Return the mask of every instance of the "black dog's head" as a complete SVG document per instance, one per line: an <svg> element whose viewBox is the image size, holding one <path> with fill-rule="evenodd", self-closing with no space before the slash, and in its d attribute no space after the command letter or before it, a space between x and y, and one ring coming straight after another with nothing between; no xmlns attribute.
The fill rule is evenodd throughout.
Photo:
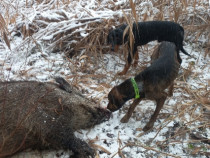
<svg viewBox="0 0 210 158"><path fill-rule="evenodd" d="M112 46L111 50L117 52L120 44L121 46L123 43L123 30L119 28L113 30L111 30L108 35L107 40L107 44L113 45Z"/></svg>
<svg viewBox="0 0 210 158"><path fill-rule="evenodd" d="M108 97L109 102L107 108L108 109L113 112L116 111L122 107L125 102L123 99L123 95L121 94L120 93L117 88L118 87L113 87L115 88L111 88L113 89L109 92Z"/></svg>

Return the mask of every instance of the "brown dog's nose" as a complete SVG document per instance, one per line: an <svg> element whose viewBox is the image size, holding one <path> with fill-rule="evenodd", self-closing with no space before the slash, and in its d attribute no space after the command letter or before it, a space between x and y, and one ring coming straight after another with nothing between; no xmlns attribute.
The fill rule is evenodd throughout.
<svg viewBox="0 0 210 158"><path fill-rule="evenodd" d="M110 110L112 112L117 111L119 109L116 105L109 103L108 102L107 109Z"/></svg>

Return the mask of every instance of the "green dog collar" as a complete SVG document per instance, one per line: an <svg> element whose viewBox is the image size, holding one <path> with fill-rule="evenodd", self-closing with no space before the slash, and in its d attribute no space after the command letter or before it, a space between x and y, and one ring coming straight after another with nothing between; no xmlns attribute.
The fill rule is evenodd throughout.
<svg viewBox="0 0 210 158"><path fill-rule="evenodd" d="M135 93L135 99L136 99L140 98L139 91L137 84L134 78L131 78L131 80Z"/></svg>

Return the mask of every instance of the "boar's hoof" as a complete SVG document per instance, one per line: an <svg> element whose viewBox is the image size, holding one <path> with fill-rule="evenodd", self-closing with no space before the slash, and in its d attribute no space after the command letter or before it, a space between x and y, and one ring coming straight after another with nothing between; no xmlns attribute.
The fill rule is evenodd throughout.
<svg viewBox="0 0 210 158"><path fill-rule="evenodd" d="M94 158L95 156L95 151L86 144L80 148L79 151L73 153L75 154L71 157L76 158Z"/></svg>
<svg viewBox="0 0 210 158"><path fill-rule="evenodd" d="M80 139L73 136L74 138L69 140L66 145L68 146L68 149L72 150L74 154L74 155L71 156L74 158L94 158L95 154L95 150L90 147L86 142Z"/></svg>

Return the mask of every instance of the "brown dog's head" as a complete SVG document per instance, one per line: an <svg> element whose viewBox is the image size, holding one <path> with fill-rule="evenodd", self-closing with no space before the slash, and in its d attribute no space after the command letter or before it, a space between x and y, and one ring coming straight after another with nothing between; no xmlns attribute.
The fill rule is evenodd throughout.
<svg viewBox="0 0 210 158"><path fill-rule="evenodd" d="M113 112L116 111L122 107L125 102L123 99L123 95L121 94L120 93L117 88L118 87L113 87L115 88L111 88L113 89L109 92L108 97L109 102L107 108L108 109Z"/></svg>

